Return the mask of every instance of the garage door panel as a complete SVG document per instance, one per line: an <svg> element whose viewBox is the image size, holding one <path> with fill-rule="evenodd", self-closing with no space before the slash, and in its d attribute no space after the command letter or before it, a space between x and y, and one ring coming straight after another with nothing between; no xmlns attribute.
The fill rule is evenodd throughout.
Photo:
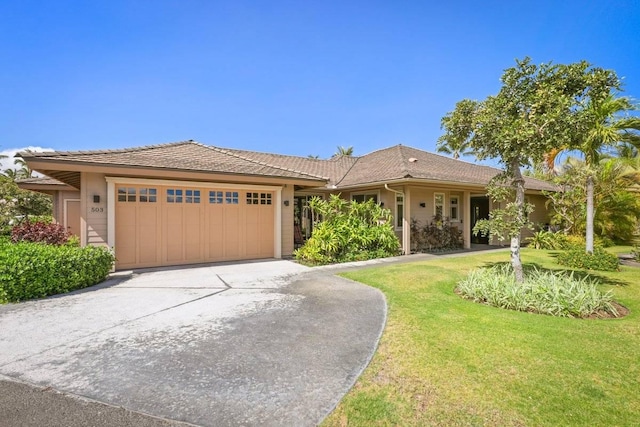
<svg viewBox="0 0 640 427"><path fill-rule="evenodd" d="M190 206L186 205L183 212L184 220L184 233L185 261L195 262L204 259L202 252L203 249L201 243L203 232L202 234L203 225L200 216L200 205L194 205Z"/></svg>
<svg viewBox="0 0 640 427"><path fill-rule="evenodd" d="M223 242L224 236L224 221L222 205L211 205L205 210L206 214L208 229L207 237L208 237L207 245L208 249L207 259L222 260L224 257L224 246Z"/></svg>
<svg viewBox="0 0 640 427"><path fill-rule="evenodd" d="M242 240L244 233L240 226L241 220L240 216L241 212L238 206L230 206L224 208L223 216L224 228L222 245L223 243L224 259L230 260L235 259L241 259L242 255Z"/></svg>

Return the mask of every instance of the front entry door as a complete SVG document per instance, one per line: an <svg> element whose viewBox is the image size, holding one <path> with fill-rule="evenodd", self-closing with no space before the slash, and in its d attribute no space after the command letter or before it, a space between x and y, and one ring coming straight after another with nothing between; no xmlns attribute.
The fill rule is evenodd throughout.
<svg viewBox="0 0 640 427"><path fill-rule="evenodd" d="M476 235L473 233L473 229L475 226L477 221L481 219L489 219L489 197L472 197L470 202L471 214L471 243L488 244L489 242L489 237L480 234Z"/></svg>

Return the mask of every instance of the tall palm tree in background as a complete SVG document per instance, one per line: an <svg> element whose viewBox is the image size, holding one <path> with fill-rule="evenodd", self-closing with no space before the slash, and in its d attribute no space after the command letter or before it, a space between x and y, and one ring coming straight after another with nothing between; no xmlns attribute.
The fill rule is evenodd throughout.
<svg viewBox="0 0 640 427"><path fill-rule="evenodd" d="M344 156L352 156L354 151L354 150L352 146L347 147L339 146L337 148L337 152L335 153L333 157Z"/></svg>
<svg viewBox="0 0 640 427"><path fill-rule="evenodd" d="M636 108L628 97L617 97L612 94L601 100L591 100L584 111L588 120L580 139L573 148L578 150L583 154L585 164L587 168L586 181L586 196L587 200L586 213L586 253L593 253L594 245L594 189L595 169L601 159L617 147L624 146L640 147L640 117L629 116L628 112Z"/></svg>
<svg viewBox="0 0 640 427"><path fill-rule="evenodd" d="M457 103L456 108L461 114L455 114L448 113L442 120L441 128L447 132L439 138L437 142L437 151L451 155L454 159L458 159L462 155L474 155L474 151L470 148L468 139L462 136L467 135L473 131L473 123L478 107L477 102L466 99Z"/></svg>
<svg viewBox="0 0 640 427"><path fill-rule="evenodd" d="M28 166L24 159L20 158L14 158L14 165L18 166L17 172L18 178L19 179L32 178L33 176L33 172Z"/></svg>

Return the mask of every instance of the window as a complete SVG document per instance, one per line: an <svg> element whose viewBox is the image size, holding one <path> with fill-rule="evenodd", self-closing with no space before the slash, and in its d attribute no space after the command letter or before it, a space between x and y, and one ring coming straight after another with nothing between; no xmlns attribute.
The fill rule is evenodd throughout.
<svg viewBox="0 0 640 427"><path fill-rule="evenodd" d="M253 204L255 205L259 204L259 194L257 193L252 193L248 192L247 194L246 192L246 203L249 205Z"/></svg>
<svg viewBox="0 0 640 427"><path fill-rule="evenodd" d="M459 221L459 196L451 196L450 199L450 220L453 221Z"/></svg>
<svg viewBox="0 0 640 427"><path fill-rule="evenodd" d="M157 202L157 189L153 188L140 188L139 191L139 201L142 202L154 203Z"/></svg>
<svg viewBox="0 0 640 427"><path fill-rule="evenodd" d="M223 202L223 192L221 191L209 191L209 203L214 204L222 204Z"/></svg>
<svg viewBox="0 0 640 427"><path fill-rule="evenodd" d="M444 214L444 201L445 197L444 193L434 193L434 215L437 217L442 218Z"/></svg>
<svg viewBox="0 0 640 427"><path fill-rule="evenodd" d="M351 200L360 203L362 203L369 200L373 200L376 204L378 201L378 197L377 193L368 193L364 194L352 194L351 196Z"/></svg>
<svg viewBox="0 0 640 427"><path fill-rule="evenodd" d="M272 205L272 193L256 193L246 192L246 203L249 205Z"/></svg>
<svg viewBox="0 0 640 427"><path fill-rule="evenodd" d="M183 190L181 189L167 189L167 202L170 203L182 203L183 201Z"/></svg>
<svg viewBox="0 0 640 427"><path fill-rule="evenodd" d="M200 190L185 189L185 203L200 203Z"/></svg>
<svg viewBox="0 0 640 427"><path fill-rule="evenodd" d="M238 204L239 194L240 193L236 192L227 191L225 194L225 203L228 204Z"/></svg>
<svg viewBox="0 0 640 427"><path fill-rule="evenodd" d="M395 214L396 222L396 228L402 228L403 224L403 208L404 196L397 193L396 198L396 216Z"/></svg>
<svg viewBox="0 0 640 427"><path fill-rule="evenodd" d="M136 200L136 188L131 188L119 187L117 191L118 195L118 202L135 202Z"/></svg>

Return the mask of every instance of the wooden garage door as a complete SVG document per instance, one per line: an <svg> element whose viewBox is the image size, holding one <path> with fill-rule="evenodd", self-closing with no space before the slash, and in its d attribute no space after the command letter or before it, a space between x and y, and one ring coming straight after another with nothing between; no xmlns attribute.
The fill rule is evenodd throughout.
<svg viewBox="0 0 640 427"><path fill-rule="evenodd" d="M274 192L223 188L202 188L195 186L144 186L116 184L116 210L115 214L116 242L116 265L117 269L248 259L269 258L274 256L275 197Z"/></svg>

